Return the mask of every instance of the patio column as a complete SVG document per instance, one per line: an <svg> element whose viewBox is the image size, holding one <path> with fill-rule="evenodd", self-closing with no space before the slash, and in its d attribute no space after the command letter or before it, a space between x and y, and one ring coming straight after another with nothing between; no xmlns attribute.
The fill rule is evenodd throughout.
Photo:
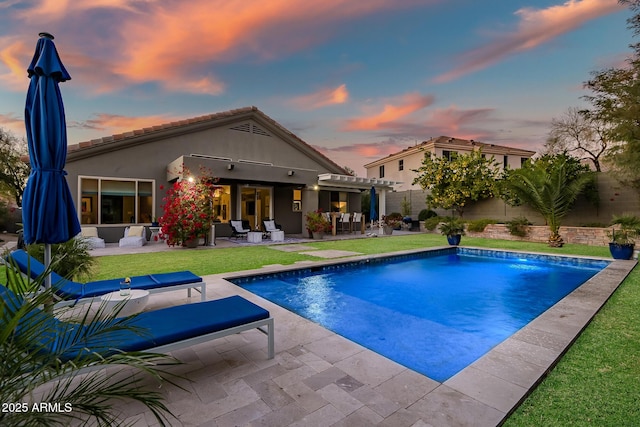
<svg viewBox="0 0 640 427"><path fill-rule="evenodd" d="M382 188L379 192L378 215L379 220L381 220L377 223L379 224L379 229L378 234L381 235L384 233L381 219L386 215L386 190Z"/></svg>
<svg viewBox="0 0 640 427"><path fill-rule="evenodd" d="M305 187L302 191L301 209L302 209L301 221L301 225L302 235L305 236L307 235L306 221L305 218L306 213L317 210L319 202L318 197L318 192L320 191L312 187Z"/></svg>

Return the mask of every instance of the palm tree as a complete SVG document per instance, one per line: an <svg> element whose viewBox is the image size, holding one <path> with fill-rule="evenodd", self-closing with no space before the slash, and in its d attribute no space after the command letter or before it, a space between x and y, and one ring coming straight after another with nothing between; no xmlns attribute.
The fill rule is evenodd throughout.
<svg viewBox="0 0 640 427"><path fill-rule="evenodd" d="M550 247L561 247L564 243L559 231L562 219L569 213L576 199L593 180L593 173L582 173L572 176L568 173L566 161L552 163L547 167L525 167L511 171L505 183L506 188L510 198L519 202L516 204L525 204L540 214L545 220L550 230L548 242Z"/></svg>
<svg viewBox="0 0 640 427"><path fill-rule="evenodd" d="M145 405L155 416L160 425L169 425L168 418L173 416L163 402L160 392L146 389L140 380L151 378L161 382L167 380L168 375L158 367L179 363L176 359L161 354L138 352L123 352L116 349L100 354L90 350L105 342L108 335L134 329L130 324L131 318L117 318L119 309L108 313L100 308L95 316L88 315L89 309L74 322L62 322L52 313L40 308L54 297L51 289L38 292L48 271L36 280L25 278L14 265L8 264L6 270L8 287L0 286L0 395L0 401L11 405L0 411L0 426L44 426L77 424L84 423L102 426L120 425L123 421L117 417L117 404L125 400L137 401ZM143 330L134 330L141 335ZM113 369L106 373L105 368Z"/></svg>

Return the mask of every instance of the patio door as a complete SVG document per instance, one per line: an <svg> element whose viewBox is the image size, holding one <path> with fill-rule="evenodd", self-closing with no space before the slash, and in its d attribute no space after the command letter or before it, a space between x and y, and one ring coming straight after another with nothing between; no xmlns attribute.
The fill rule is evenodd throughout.
<svg viewBox="0 0 640 427"><path fill-rule="evenodd" d="M263 187L257 187L243 186L240 193L241 201L240 211L242 220L249 221L250 227L253 229L262 229L262 221L271 217L271 208L272 192L271 188Z"/></svg>

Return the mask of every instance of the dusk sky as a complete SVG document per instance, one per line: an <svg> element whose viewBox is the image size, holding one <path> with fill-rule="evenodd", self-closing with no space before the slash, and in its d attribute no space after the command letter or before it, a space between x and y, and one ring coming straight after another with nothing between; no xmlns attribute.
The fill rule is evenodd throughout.
<svg viewBox="0 0 640 427"><path fill-rule="evenodd" d="M348 166L364 177L364 164L425 140L442 135L535 150L544 144L552 118L559 118L569 107L586 105L581 97L588 93L581 87L593 71L623 64L634 40L625 23L631 12L614 0L245 0L0 0L0 126L20 137L25 135L23 113L28 80L26 71L41 30L53 33L60 57L73 79L60 85L65 104L70 144L182 119L253 105L342 166Z"/></svg>

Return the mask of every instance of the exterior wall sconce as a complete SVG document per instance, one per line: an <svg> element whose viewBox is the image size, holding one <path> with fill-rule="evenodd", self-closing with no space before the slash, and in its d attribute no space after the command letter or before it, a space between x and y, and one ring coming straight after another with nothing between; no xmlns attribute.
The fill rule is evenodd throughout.
<svg viewBox="0 0 640 427"><path fill-rule="evenodd" d="M290 169L287 173L288 176L293 176L295 173L295 171L291 170Z"/></svg>
<svg viewBox="0 0 640 427"><path fill-rule="evenodd" d="M228 170L230 171L234 169L234 165L232 164L228 164L227 167Z"/></svg>

